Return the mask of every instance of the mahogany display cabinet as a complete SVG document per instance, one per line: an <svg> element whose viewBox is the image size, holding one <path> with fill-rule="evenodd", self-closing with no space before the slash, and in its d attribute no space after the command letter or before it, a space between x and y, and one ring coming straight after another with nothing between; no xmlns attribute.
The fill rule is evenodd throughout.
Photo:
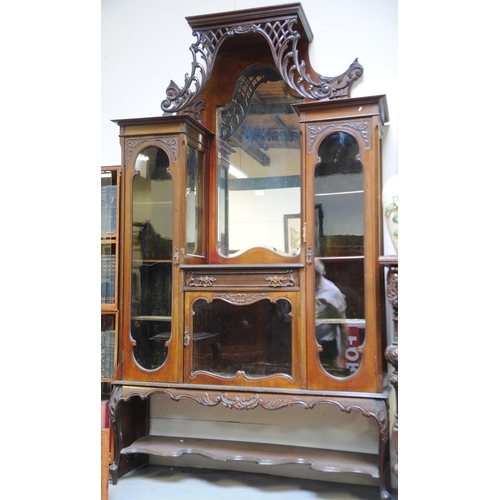
<svg viewBox="0 0 500 500"><path fill-rule="evenodd" d="M356 59L343 75L328 78L315 72L308 61L308 47L313 35L300 3L186 18L197 40L190 48L194 60L182 88L171 81L161 105L163 114L158 117L116 120L122 148L120 286L122 300L118 365L109 405L115 441L111 474L115 485L128 457L199 455L223 462L247 460L265 465L300 464L325 473L365 474L379 482L381 498L390 498L388 385L386 376L383 274L379 262L381 254L381 141L388 114L386 96L350 97L350 89L364 71ZM152 435L148 428L150 397L161 393L174 401L192 400L206 407L277 410L296 405L313 411L319 405L330 405L347 414L358 412L376 423L379 439L376 455L304 447L205 439L183 439ZM347 305L345 311L318 319L315 272L319 262L325 277L339 289ZM319 324L331 331L333 339L321 343L318 336Z"/></svg>

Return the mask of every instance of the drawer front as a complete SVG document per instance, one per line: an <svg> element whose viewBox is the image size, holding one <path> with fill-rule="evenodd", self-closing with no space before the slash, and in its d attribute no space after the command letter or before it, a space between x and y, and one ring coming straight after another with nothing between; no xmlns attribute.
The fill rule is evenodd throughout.
<svg viewBox="0 0 500 500"><path fill-rule="evenodd" d="M184 287L185 291L190 290L207 288L218 289L223 288L227 290L247 289L284 289L296 291L299 289L299 270L293 270L274 269L268 270L253 270L245 269L245 271L237 270L213 270L206 268L205 269L189 270L185 270L184 283Z"/></svg>

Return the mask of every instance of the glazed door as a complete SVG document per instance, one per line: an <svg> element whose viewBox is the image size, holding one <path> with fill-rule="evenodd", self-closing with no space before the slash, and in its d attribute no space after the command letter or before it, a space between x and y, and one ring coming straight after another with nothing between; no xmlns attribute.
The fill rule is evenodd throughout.
<svg viewBox="0 0 500 500"><path fill-rule="evenodd" d="M200 291L187 291L185 295L185 328L183 340L184 357L184 383L212 384L234 386L277 387L297 388L300 384L300 353L305 351L300 349L299 326L300 321L298 291L247 290L225 289L218 284L222 277L216 273L203 273L197 274L187 271L186 277L187 286L200 287ZM244 285L245 277L240 274L233 278ZM289 280L289 274L269 276ZM209 287L217 287L217 291L205 291ZM224 271L225 276L231 278L230 273Z"/></svg>
<svg viewBox="0 0 500 500"><path fill-rule="evenodd" d="M177 196L178 168L168 151L155 145L149 145L145 145L134 152L134 162L127 171L127 197L129 209L126 215L125 226L129 244L125 272L128 276L124 292L124 299L127 305L124 316L123 353L123 378L127 380L154 380L175 381L178 375L178 361L175 332L177 327L176 307L173 300L178 272L178 252L176 240L178 204Z"/></svg>
<svg viewBox="0 0 500 500"><path fill-rule="evenodd" d="M307 354L308 388L351 391L377 391L382 389L382 354L380 304L380 282L378 258L380 254L380 219L378 141L378 115L370 117L355 117L303 124L306 141L305 162L309 197L306 205L308 225L307 243L311 256L307 266L306 292L307 316Z"/></svg>

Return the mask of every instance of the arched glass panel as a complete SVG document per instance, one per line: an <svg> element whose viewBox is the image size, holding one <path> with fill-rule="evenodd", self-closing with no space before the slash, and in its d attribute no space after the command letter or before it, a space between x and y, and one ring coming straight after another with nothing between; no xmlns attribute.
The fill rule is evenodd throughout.
<svg viewBox="0 0 500 500"><path fill-rule="evenodd" d="M321 160L315 169L314 199L315 209L316 259L315 263L316 279L316 339L322 348L319 355L321 365L328 374L338 377L347 377L358 370L361 362L361 347L364 342L365 329L364 298L364 191L363 166L359 158L359 145L354 137L340 130L324 138L317 153Z"/></svg>
<svg viewBox="0 0 500 500"><path fill-rule="evenodd" d="M300 194L300 138L298 116L290 105L303 100L294 98L287 92L285 84L275 67L268 65L256 65L248 68L238 79L232 99L218 110L219 181L218 186L218 251L225 256L232 256L254 247L265 247L284 254L295 255L300 252L300 241L293 237L295 229L300 226L301 199Z"/></svg>
<svg viewBox="0 0 500 500"><path fill-rule="evenodd" d="M138 364L145 369L154 369L162 365L167 358L171 332L172 290L172 247L173 229L172 180L168 169L169 165L168 155L161 149L156 147L149 147L138 155L135 166L139 174L134 177L132 192L132 258L131 281L131 320L130 331L135 344L133 350L134 356Z"/></svg>
<svg viewBox="0 0 500 500"><path fill-rule="evenodd" d="M197 299L193 305L193 354L192 371L206 371L220 376L233 377L241 370L248 376L257 378L277 374L291 375L292 359L291 341L292 337L292 308L289 300L281 299L274 302L267 298L248 305L237 305L218 299L209 302L205 299Z"/></svg>

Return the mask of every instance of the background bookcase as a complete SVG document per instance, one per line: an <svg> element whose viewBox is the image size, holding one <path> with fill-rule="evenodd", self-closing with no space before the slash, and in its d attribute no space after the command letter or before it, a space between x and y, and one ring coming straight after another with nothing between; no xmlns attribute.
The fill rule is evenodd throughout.
<svg viewBox="0 0 500 500"><path fill-rule="evenodd" d="M109 414L109 400L111 388L111 383L115 378L117 362L118 328L119 312L118 301L119 223L120 189L120 182L121 170L119 166L101 167L101 430L101 464L108 469L113 453L113 440ZM103 499L107 498L108 472L102 479L102 487Z"/></svg>
<svg viewBox="0 0 500 500"><path fill-rule="evenodd" d="M120 176L121 172L119 166L101 167L101 374L102 392L107 393L106 386L114 379L117 356L118 298L118 260L119 238L119 219L118 212L119 208Z"/></svg>

